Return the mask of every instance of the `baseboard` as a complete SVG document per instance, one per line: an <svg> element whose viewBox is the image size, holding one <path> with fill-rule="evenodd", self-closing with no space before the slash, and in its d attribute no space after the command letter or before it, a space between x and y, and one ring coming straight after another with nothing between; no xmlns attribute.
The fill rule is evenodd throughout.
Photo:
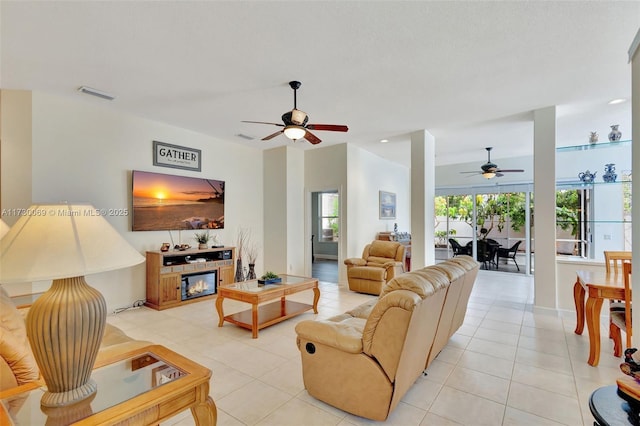
<svg viewBox="0 0 640 426"><path fill-rule="evenodd" d="M323 254L315 254L315 258L318 259L332 260L336 260L337 262L338 258L337 255Z"/></svg>

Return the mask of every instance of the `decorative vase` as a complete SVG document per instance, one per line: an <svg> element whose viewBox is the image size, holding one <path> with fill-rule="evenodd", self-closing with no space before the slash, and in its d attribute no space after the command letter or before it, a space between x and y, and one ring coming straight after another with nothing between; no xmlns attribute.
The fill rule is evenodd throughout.
<svg viewBox="0 0 640 426"><path fill-rule="evenodd" d="M585 183L590 183L594 182L597 172L595 172L591 173L588 169L584 172L579 172L578 176L581 181Z"/></svg>
<svg viewBox="0 0 640 426"><path fill-rule="evenodd" d="M605 172L603 176L604 183L605 182L609 182L607 183L615 182L617 177L617 175L615 172L615 163L605 164Z"/></svg>
<svg viewBox="0 0 640 426"><path fill-rule="evenodd" d="M255 265L254 263L250 263L248 264L249 268L246 278L248 280L255 280L256 278L255 269Z"/></svg>
<svg viewBox="0 0 640 426"><path fill-rule="evenodd" d="M237 258L237 263L236 270L234 278L234 282L240 282L244 281L243 270L242 264L242 260L240 257L238 260Z"/></svg>
<svg viewBox="0 0 640 426"><path fill-rule="evenodd" d="M198 248L201 249L207 249L208 247L206 243L199 243Z"/></svg>
<svg viewBox="0 0 640 426"><path fill-rule="evenodd" d="M599 141L598 140L599 137L597 132L590 132L589 141L590 144L594 144Z"/></svg>
<svg viewBox="0 0 640 426"><path fill-rule="evenodd" d="M610 125L611 129L612 129L608 136L609 141L614 142L614 141L618 141L620 140L622 135L620 131L618 129L619 125Z"/></svg>

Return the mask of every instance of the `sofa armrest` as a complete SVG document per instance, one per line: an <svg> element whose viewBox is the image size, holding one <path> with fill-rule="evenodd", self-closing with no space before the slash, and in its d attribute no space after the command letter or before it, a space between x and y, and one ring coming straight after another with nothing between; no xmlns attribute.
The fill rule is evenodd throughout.
<svg viewBox="0 0 640 426"><path fill-rule="evenodd" d="M385 263L384 262L383 266L386 270L387 275L386 279L388 281L396 276L401 274L405 272L404 269L404 262L390 261Z"/></svg>
<svg viewBox="0 0 640 426"><path fill-rule="evenodd" d="M344 260L344 264L348 266L363 266L367 265L367 261L361 258L349 258Z"/></svg>
<svg viewBox="0 0 640 426"><path fill-rule="evenodd" d="M296 326L295 330L299 338L326 345L345 352L357 354L362 352L363 347L362 342L362 329L349 323L349 321L340 322L324 321L313 321L308 320L299 322Z"/></svg>

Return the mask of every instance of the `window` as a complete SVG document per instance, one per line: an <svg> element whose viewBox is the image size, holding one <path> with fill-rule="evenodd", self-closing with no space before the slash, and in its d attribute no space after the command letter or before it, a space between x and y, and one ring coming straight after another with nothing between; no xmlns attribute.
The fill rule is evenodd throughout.
<svg viewBox="0 0 640 426"><path fill-rule="evenodd" d="M329 242L338 241L339 235L339 193L330 193L326 192L319 194L319 206L321 230L319 241L324 242Z"/></svg>
<svg viewBox="0 0 640 426"><path fill-rule="evenodd" d="M597 182L586 184L562 183L557 185L556 196L556 221L557 227L556 240L557 254L562 255L577 256L586 258L597 259L602 258L603 250L631 250L631 176L623 173L621 181L612 183L602 182Z"/></svg>

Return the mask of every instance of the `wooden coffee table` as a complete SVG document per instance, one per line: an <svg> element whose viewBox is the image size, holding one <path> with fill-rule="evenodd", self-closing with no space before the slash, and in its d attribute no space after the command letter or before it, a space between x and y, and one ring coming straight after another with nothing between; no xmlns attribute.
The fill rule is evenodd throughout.
<svg viewBox="0 0 640 426"><path fill-rule="evenodd" d="M219 318L219 327L223 326L224 320L252 331L252 337L257 339L259 330L298 315L311 309L317 314L317 306L320 296L317 279L313 278L289 275L281 275L282 282L277 284L260 285L257 280L248 281L219 286L216 304L216 308ZM252 309L225 316L223 309L223 302L225 298L252 304ZM313 305L287 300L285 296L311 289L314 293ZM259 305L272 300L278 300L271 303Z"/></svg>

